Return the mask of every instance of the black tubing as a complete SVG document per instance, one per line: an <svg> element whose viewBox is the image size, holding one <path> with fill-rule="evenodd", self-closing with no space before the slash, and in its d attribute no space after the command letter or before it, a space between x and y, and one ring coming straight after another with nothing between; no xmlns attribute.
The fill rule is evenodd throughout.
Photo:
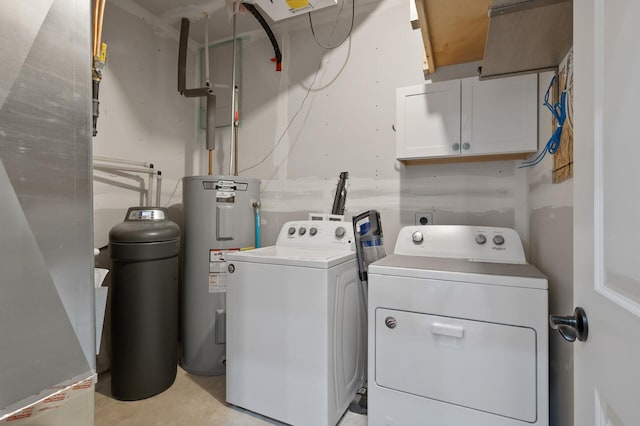
<svg viewBox="0 0 640 426"><path fill-rule="evenodd" d="M92 98L92 106L93 106L92 110L93 136L95 137L97 134L97 122L99 114L99 92L100 80L94 79L92 83L92 90L93 94Z"/></svg>
<svg viewBox="0 0 640 426"><path fill-rule="evenodd" d="M346 181L348 178L348 172L340 172L339 181L337 187L334 199L332 210L332 214L337 215L342 215L344 214L346 198L347 194L346 185Z"/></svg>
<svg viewBox="0 0 640 426"><path fill-rule="evenodd" d="M178 70L178 90L180 94L184 93L186 89L186 61L188 44L188 40L190 21L186 18L182 18L181 23L180 36L179 47Z"/></svg>
<svg viewBox="0 0 640 426"><path fill-rule="evenodd" d="M242 3L243 6L252 13L252 15L256 18L263 28L268 36L273 46L275 55L276 63L276 70L281 71L282 55L276 39L271 29L268 24L260 13L253 4L246 3Z"/></svg>

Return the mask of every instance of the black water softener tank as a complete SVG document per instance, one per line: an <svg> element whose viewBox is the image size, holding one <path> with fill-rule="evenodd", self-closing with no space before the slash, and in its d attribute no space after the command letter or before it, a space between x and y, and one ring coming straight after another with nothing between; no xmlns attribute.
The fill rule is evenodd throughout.
<svg viewBox="0 0 640 426"><path fill-rule="evenodd" d="M177 368L178 332L178 257L180 242L180 230L177 224L168 220L166 209L157 207L135 207L129 208L124 222L113 227L109 234L109 246L112 263L112 319L111 324L112 346L111 387L113 397L122 400L139 400L155 395L169 388L175 380Z"/></svg>

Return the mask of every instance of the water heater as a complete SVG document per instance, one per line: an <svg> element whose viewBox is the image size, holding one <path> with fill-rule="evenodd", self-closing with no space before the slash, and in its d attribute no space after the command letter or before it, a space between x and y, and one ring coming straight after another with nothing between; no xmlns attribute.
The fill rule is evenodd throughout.
<svg viewBox="0 0 640 426"><path fill-rule="evenodd" d="M260 199L260 180L235 176L193 176L183 178L183 195L184 217L183 236L184 242L183 317L183 348L182 367L189 372L198 375L219 375L225 373L226 311L227 253L255 248L254 207Z"/></svg>

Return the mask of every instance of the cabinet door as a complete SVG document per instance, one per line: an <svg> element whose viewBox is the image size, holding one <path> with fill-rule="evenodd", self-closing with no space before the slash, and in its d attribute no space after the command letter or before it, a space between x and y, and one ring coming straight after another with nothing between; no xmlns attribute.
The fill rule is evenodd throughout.
<svg viewBox="0 0 640 426"><path fill-rule="evenodd" d="M396 106L396 155L398 159L406 159L460 155L460 80L438 83L430 83L407 87L397 89Z"/></svg>
<svg viewBox="0 0 640 426"><path fill-rule="evenodd" d="M462 155L472 156L477 155L533 152L537 151L537 74L531 74L522 76L480 81L476 78L462 79L461 139Z"/></svg>

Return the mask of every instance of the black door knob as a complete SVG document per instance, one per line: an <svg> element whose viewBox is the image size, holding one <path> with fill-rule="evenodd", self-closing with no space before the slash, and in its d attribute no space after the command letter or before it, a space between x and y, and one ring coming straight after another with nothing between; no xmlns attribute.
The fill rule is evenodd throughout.
<svg viewBox="0 0 640 426"><path fill-rule="evenodd" d="M564 339L570 342L574 342L576 339L580 341L586 341L588 336L588 322L586 313L582 307L576 307L573 316L568 316L550 315L549 320L551 328L558 331Z"/></svg>

